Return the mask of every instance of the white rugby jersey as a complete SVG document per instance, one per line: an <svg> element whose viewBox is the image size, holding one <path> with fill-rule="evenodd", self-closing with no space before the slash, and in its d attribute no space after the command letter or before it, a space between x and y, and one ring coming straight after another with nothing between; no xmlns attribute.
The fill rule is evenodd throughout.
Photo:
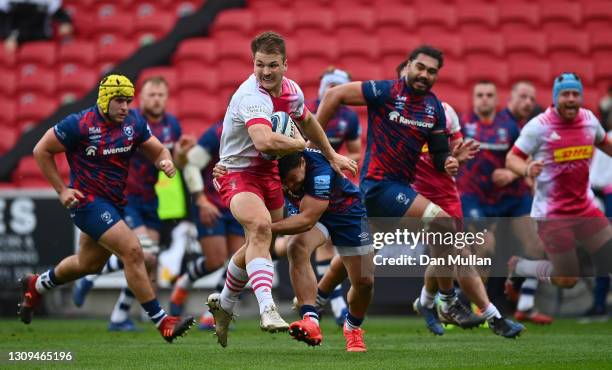
<svg viewBox="0 0 612 370"><path fill-rule="evenodd" d="M525 158L529 155L533 156L534 160L542 160L544 164L543 172L536 178L536 190L531 213L531 217L566 216L580 216L595 206L589 184L589 168L595 145L601 143L605 138L605 132L597 119L591 111L581 108L575 120L569 123L564 122L553 107L549 107L545 112L540 114L528 122L523 128L512 150L516 154Z"/></svg>
<svg viewBox="0 0 612 370"><path fill-rule="evenodd" d="M283 111L290 115L293 120L301 121L305 118L307 111L304 105L304 95L298 84L287 78L283 77L281 97L272 97L258 82L253 73L238 89L233 95L224 117L220 148L220 164L230 169L245 169L264 164L269 165L270 161L264 159L256 149L246 129L252 124L266 124L271 126L270 118L273 112Z"/></svg>

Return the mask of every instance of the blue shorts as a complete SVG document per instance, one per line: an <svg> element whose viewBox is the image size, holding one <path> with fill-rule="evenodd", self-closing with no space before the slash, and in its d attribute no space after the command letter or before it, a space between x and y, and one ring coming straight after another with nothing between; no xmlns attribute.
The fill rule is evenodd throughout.
<svg viewBox="0 0 612 370"><path fill-rule="evenodd" d="M390 180L375 181L366 179L361 182L360 188L364 199L368 217L403 217L411 206L418 193L408 184Z"/></svg>
<svg viewBox="0 0 612 370"><path fill-rule="evenodd" d="M161 231L162 224L157 212L158 208L158 198L148 201L144 201L141 196L131 195L127 197L128 202L125 208L125 220L129 227L133 229L142 226L155 230L159 232Z"/></svg>
<svg viewBox="0 0 612 370"><path fill-rule="evenodd" d="M104 233L118 222L123 219L124 213L122 208L103 198L98 197L94 197L94 200L76 208L70 209L70 216L73 220L74 224L84 233L88 235L97 242Z"/></svg>
<svg viewBox="0 0 612 370"><path fill-rule="evenodd" d="M502 217L519 217L529 215L531 210L533 199L531 195L527 195L520 197L505 197L499 202L492 205L483 203L477 196L466 194L461 196L462 206L464 217L475 220L476 219Z"/></svg>
<svg viewBox="0 0 612 370"><path fill-rule="evenodd" d="M328 213L323 213L316 226L324 233L326 237L330 237L333 245L341 256L347 256L364 255L373 251L372 237L366 215L366 212L362 205L352 207L349 213L336 214ZM293 216L299 214L299 210L294 206L286 201L287 216ZM323 225L326 230L324 230L318 225Z"/></svg>
<svg viewBox="0 0 612 370"><path fill-rule="evenodd" d="M226 236L230 234L244 236L244 230L241 224L234 218L229 209L220 209L221 213L221 217L218 218L215 224L211 227L207 227L200 222L197 206L194 205L192 209L193 220L197 228L198 235L198 239L205 237L218 236Z"/></svg>
<svg viewBox="0 0 612 370"><path fill-rule="evenodd" d="M610 218L611 216L612 218L612 193L608 194L606 194L604 195L605 213L606 217Z"/></svg>

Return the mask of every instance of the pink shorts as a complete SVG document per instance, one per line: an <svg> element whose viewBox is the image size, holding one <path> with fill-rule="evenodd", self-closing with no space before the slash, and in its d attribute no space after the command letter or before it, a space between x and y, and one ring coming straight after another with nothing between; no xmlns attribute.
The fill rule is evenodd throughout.
<svg viewBox="0 0 612 370"><path fill-rule="evenodd" d="M609 225L608 219L604 215L597 207L593 206L584 213L579 216L550 216L545 219L541 219L537 220L538 234L543 242L546 253L561 253L576 249L576 240L582 240L587 239L605 228Z"/></svg>
<svg viewBox="0 0 612 370"><path fill-rule="evenodd" d="M281 181L277 170L267 173L248 171L240 171L230 172L225 175L214 180L215 186L220 195L222 200L229 209L230 203L234 195L244 192L250 192L255 194L261 198L268 210L276 210L284 207L284 198Z"/></svg>

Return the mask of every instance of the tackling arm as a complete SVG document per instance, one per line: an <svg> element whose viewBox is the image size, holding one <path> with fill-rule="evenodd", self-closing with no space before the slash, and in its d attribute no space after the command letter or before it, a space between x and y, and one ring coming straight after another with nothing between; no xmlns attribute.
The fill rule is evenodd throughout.
<svg viewBox="0 0 612 370"><path fill-rule="evenodd" d="M329 205L329 200L322 200L306 195L302 200L300 206L300 213L296 215L286 218L278 222L272 223L272 232L276 234L291 235L302 233L312 229L323 214Z"/></svg>

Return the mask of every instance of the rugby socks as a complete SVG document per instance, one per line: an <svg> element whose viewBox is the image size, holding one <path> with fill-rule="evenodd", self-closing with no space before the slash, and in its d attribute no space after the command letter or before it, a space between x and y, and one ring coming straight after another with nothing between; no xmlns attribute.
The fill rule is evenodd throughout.
<svg viewBox="0 0 612 370"><path fill-rule="evenodd" d="M155 325L158 327L167 315L165 311L161 307L157 299L152 300L141 304L141 305Z"/></svg>
<svg viewBox="0 0 612 370"><path fill-rule="evenodd" d="M331 299L330 303L332 311L335 317L339 317L343 311L347 309L347 305L343 293L342 284L338 284L330 294L327 298ZM331 264L332 259L328 259L324 260L315 262L316 268L316 273L319 281L323 276L329 269Z"/></svg>
<svg viewBox="0 0 612 370"><path fill-rule="evenodd" d="M347 314L344 326L344 330L349 331L355 330L359 329L364 319L362 318L356 318L355 316L351 315L350 310Z"/></svg>
<svg viewBox="0 0 612 370"><path fill-rule="evenodd" d="M274 274L274 267L272 261L264 258L256 258L247 264L246 268L251 286L257 298L261 315L267 307L274 305L272 294L272 285Z"/></svg>
<svg viewBox="0 0 612 370"><path fill-rule="evenodd" d="M44 273L38 276L35 283L35 288L38 293L42 294L47 291L51 290L57 286L63 284L58 281L55 275L54 268L51 269Z"/></svg>
<svg viewBox="0 0 612 370"><path fill-rule="evenodd" d="M425 286L423 286L421 292L419 300L421 305L429 309L432 309L434 305L435 299L435 294L433 294L427 291Z"/></svg>
<svg viewBox="0 0 612 370"><path fill-rule="evenodd" d="M115 323L119 323L123 322L128 319L129 312L132 305L135 299L135 296L129 288L123 288L111 314L110 322Z"/></svg>
<svg viewBox="0 0 612 370"><path fill-rule="evenodd" d="M234 307L238 299L249 279L249 277L246 270L239 268L231 258L227 268L227 276L220 296L221 306L225 311L229 313L233 312Z"/></svg>
<svg viewBox="0 0 612 370"><path fill-rule="evenodd" d="M443 312L448 312L449 307L454 303L457 298L457 296L454 288L447 291L439 290L440 296L440 306Z"/></svg>
<svg viewBox="0 0 612 370"><path fill-rule="evenodd" d="M531 310L534 306L535 295L537 288L538 284L538 280L534 278L526 278L521 286L519 299L517 305L517 309L520 311L527 311Z"/></svg>
<svg viewBox="0 0 612 370"><path fill-rule="evenodd" d="M315 263L317 278L319 281L325 273L329 270L331 262L331 259L325 259L327 260L317 261Z"/></svg>
<svg viewBox="0 0 612 370"><path fill-rule="evenodd" d="M190 261L187 266L187 274L191 283L192 283L205 276L211 273L206 269L205 264L205 257L201 256L194 261Z"/></svg>
<svg viewBox="0 0 612 370"><path fill-rule="evenodd" d="M317 290L316 305L320 307L322 307L326 305L329 302L329 298L330 294L326 292L324 292L320 289L318 288Z"/></svg>
<svg viewBox="0 0 612 370"><path fill-rule="evenodd" d="M122 270L123 268L123 264L121 260L115 255L111 255L104 267L101 273L102 274L108 274L113 272Z"/></svg>
<svg viewBox="0 0 612 370"><path fill-rule="evenodd" d="M92 275L88 275L83 278L89 282L93 283L99 276L98 274L90 274Z"/></svg>
<svg viewBox="0 0 612 370"><path fill-rule="evenodd" d="M219 279L217 284L215 288L217 292L221 292L223 289L227 275L227 267L224 267L223 273L221 277Z"/></svg>
<svg viewBox="0 0 612 370"><path fill-rule="evenodd" d="M498 319L502 317L500 313L496 307L493 303L489 303L489 304L486 309L482 312L482 316L488 321L490 321L497 318Z"/></svg>
<svg viewBox="0 0 612 370"><path fill-rule="evenodd" d="M552 263L546 260L537 260L533 261L522 258L517 262L515 269L516 274L520 276L536 278L541 281L550 283L550 278L552 274L553 268Z"/></svg>
<svg viewBox="0 0 612 370"><path fill-rule="evenodd" d="M302 305L300 308L300 313L303 319L309 319L319 325L319 316L314 306L310 305Z"/></svg>

